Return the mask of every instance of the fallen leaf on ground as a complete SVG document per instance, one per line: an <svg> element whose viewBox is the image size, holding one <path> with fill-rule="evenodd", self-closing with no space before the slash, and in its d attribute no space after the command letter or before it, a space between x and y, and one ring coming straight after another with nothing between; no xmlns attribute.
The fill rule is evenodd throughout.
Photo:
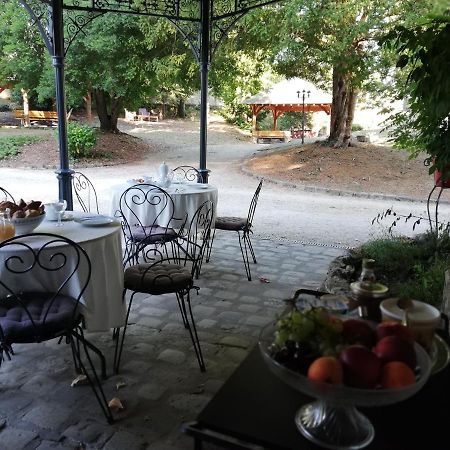
<svg viewBox="0 0 450 450"><path fill-rule="evenodd" d="M120 400L119 398L115 397L113 398L112 398L108 404L109 409L116 412L124 409L123 405Z"/></svg>
<svg viewBox="0 0 450 450"><path fill-rule="evenodd" d="M72 381L71 386L72 387L89 384L89 382L86 375L82 374L80 374Z"/></svg>
<svg viewBox="0 0 450 450"><path fill-rule="evenodd" d="M270 283L270 280L264 277L261 277L259 278L260 282L265 283Z"/></svg>
<svg viewBox="0 0 450 450"><path fill-rule="evenodd" d="M125 381L120 381L116 383L116 390L118 390L127 385Z"/></svg>

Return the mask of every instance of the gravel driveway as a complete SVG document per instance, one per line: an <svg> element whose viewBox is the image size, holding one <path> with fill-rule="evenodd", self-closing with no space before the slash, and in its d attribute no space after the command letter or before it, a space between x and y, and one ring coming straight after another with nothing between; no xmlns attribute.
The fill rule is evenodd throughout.
<svg viewBox="0 0 450 450"><path fill-rule="evenodd" d="M356 197L347 194L335 195L319 191L308 191L303 188L265 180L255 215L254 234L259 238L291 241L333 246L352 247L385 231L382 227L371 224L373 217L390 207L403 214L426 215L426 206L425 202L413 202L390 198L370 198L364 195ZM183 164L198 165L199 153L199 122L185 122L166 120L158 123L128 124L122 121L119 129L155 144L160 149L139 164L91 168L83 170L93 181L98 191L102 212L109 213L109 190L111 186L131 177L155 174L160 163L164 160L172 167ZM246 215L250 201L259 180L252 174L244 173L241 167L242 161L251 155L279 148L280 144L253 144L249 136L226 125L221 119L213 118L209 125L207 166L211 171L210 182L219 188L218 215ZM54 173L50 170L30 170L1 168L0 185L27 199L39 199L50 201L57 196L58 188ZM399 225L396 229L411 235L411 225L404 226ZM448 217L448 206L444 205L441 210L441 217Z"/></svg>

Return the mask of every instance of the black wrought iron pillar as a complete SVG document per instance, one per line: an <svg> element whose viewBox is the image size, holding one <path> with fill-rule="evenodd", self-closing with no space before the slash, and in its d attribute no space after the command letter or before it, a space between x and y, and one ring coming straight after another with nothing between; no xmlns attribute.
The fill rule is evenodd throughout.
<svg viewBox="0 0 450 450"><path fill-rule="evenodd" d="M56 101L58 117L58 138L59 146L60 166L58 171L56 171L59 184L59 198L67 200L67 210L73 210L73 201L71 184L72 178L72 171L69 167L67 125L65 87L64 58L64 39L63 16L63 0L52 0L52 7L51 22L53 42L53 50L52 61L55 71Z"/></svg>
<svg viewBox="0 0 450 450"><path fill-rule="evenodd" d="M200 61L201 83L200 125L200 147L199 170L203 183L208 183L209 170L206 169L207 145L207 131L208 109L208 79L210 63L210 56L211 38L210 34L211 30L210 7L210 0L200 0L201 6L201 22L200 43L201 47Z"/></svg>

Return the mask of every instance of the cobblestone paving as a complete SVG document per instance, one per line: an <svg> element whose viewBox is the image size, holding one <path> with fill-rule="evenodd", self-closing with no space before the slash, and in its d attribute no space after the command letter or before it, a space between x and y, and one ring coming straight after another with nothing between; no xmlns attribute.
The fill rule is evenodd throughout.
<svg viewBox="0 0 450 450"><path fill-rule="evenodd" d="M11 361L5 361L0 368L0 450L39 449L78 449L133 450L137 449L174 450L193 449L193 440L180 432L181 423L193 420L256 343L261 327L277 316L284 308L283 299L289 298L299 287L318 288L325 277L329 261L345 251L337 248L280 243L264 240L253 240L258 264L251 267L253 281L247 282L236 235L218 232L216 236L211 261L203 266L202 274L196 284L201 288L198 295L192 292L192 303L207 368L205 373L200 373L188 333L183 326L175 297L170 295L155 297L137 295L134 302L123 355L120 375L112 375L111 369L113 346L110 333L89 333L88 338L104 352L108 365L108 379L102 384L107 398L119 397L125 409L115 414L115 423L108 426L89 386L69 387L75 376L70 350L66 345L53 342L15 347L16 354ZM118 390L116 385L122 382L126 384ZM266 278L269 284L259 279Z"/></svg>

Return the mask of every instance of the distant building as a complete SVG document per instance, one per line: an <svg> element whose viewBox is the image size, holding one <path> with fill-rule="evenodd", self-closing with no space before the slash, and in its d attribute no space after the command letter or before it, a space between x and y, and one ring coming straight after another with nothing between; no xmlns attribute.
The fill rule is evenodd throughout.
<svg viewBox="0 0 450 450"><path fill-rule="evenodd" d="M199 91L193 95L186 100L184 104L191 106L196 106L196 107L200 106L200 100L201 98L200 91ZM224 104L222 100L211 95L208 95L208 104L210 108L220 108L224 106Z"/></svg>

